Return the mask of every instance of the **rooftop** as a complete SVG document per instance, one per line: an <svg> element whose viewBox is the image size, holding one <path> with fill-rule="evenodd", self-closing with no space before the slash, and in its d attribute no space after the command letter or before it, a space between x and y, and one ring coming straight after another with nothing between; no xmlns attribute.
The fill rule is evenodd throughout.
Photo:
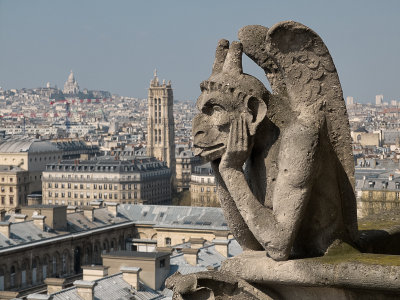
<svg viewBox="0 0 400 300"><path fill-rule="evenodd" d="M22 138L18 139L14 139L8 140L0 144L0 153L14 153L27 152L31 153L46 152L57 152L61 151L55 146L51 143L47 141L42 141L30 138Z"/></svg>

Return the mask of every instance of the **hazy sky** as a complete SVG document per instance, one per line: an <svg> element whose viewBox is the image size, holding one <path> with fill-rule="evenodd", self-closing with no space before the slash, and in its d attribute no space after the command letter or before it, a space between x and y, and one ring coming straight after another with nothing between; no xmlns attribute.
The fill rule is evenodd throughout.
<svg viewBox="0 0 400 300"><path fill-rule="evenodd" d="M338 70L345 96L354 96L356 101L365 102L374 100L376 94L384 94L384 100L400 99L400 1L335 1L238 1L206 0L183 1L106 1L0 0L0 86L6 89L44 86L48 81L62 87L72 68L81 88L108 90L121 95L145 98L153 70L157 68L160 79L171 79L176 100L195 99L199 96L199 83L209 77L216 44L220 38L237 39L237 32L243 25L260 24L268 27L282 20L296 20L314 29L327 44ZM246 72L254 75L266 82L260 68L247 59L244 68Z"/></svg>

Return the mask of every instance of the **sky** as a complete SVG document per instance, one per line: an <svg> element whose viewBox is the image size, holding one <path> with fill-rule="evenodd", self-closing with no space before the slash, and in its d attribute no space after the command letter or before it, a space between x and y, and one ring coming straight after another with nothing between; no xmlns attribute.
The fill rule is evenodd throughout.
<svg viewBox="0 0 400 300"><path fill-rule="evenodd" d="M72 69L81 88L105 90L124 96L146 98L150 81L156 68L159 78L172 81L175 100L196 100L200 93L199 83L209 77L214 57L215 48L219 39L237 40L237 31L245 25L258 24L269 27L282 20L293 20L303 23L318 33L327 45L337 68L345 97L352 95L357 102L373 102L376 94L384 94L384 101L400 100L400 17L400 1L392 0L320 1L243 1L229 0L173 1L133 1L73 0L69 1L49 0L0 0L0 86L6 89L44 87L47 82L62 87ZM262 70L249 59L244 58L244 71L257 77L268 85Z"/></svg>

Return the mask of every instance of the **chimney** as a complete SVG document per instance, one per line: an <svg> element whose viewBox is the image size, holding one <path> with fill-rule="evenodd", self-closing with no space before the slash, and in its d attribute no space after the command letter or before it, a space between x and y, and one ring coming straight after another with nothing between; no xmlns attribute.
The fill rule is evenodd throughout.
<svg viewBox="0 0 400 300"><path fill-rule="evenodd" d="M104 266L96 265L93 265L89 266L82 266L83 272L83 281L94 281L106 277L104 276L108 276L108 268L110 267Z"/></svg>
<svg viewBox="0 0 400 300"><path fill-rule="evenodd" d="M34 293L36 294L30 294L27 296L27 300L49 300L51 296L44 294L38 294Z"/></svg>
<svg viewBox="0 0 400 300"><path fill-rule="evenodd" d="M112 202L108 202L106 203L107 205L107 209L113 216L117 216L118 212L118 205L120 204Z"/></svg>
<svg viewBox="0 0 400 300"><path fill-rule="evenodd" d="M173 250L173 248L171 247L156 247L156 252L166 252L171 254Z"/></svg>
<svg viewBox="0 0 400 300"><path fill-rule="evenodd" d="M189 241L191 245L191 248L196 249L198 249L204 247L204 245L206 241L204 238L190 238Z"/></svg>
<svg viewBox="0 0 400 300"><path fill-rule="evenodd" d="M4 235L6 238L10 238L10 222L0 222L0 233Z"/></svg>
<svg viewBox="0 0 400 300"><path fill-rule="evenodd" d="M139 274L141 270L141 268L137 267L121 267L120 270L121 271L123 276L123 280L130 284L132 288L138 291L140 290L140 286L139 279L140 279Z"/></svg>
<svg viewBox="0 0 400 300"><path fill-rule="evenodd" d="M0 222L4 222L5 221L5 217L6 211L5 209L1 209L0 212Z"/></svg>
<svg viewBox="0 0 400 300"><path fill-rule="evenodd" d="M44 282L47 286L47 294L49 295L57 292L60 291L65 288L65 279L63 278L46 278L44 281Z"/></svg>
<svg viewBox="0 0 400 300"><path fill-rule="evenodd" d="M214 233L215 239L220 240L227 240L230 233L229 231L225 230L221 231L215 231Z"/></svg>
<svg viewBox="0 0 400 300"><path fill-rule="evenodd" d="M187 263L192 264L190 265L196 266L198 262L198 255L199 249L187 248L183 248L182 250L183 256Z"/></svg>
<svg viewBox="0 0 400 300"><path fill-rule="evenodd" d="M90 201L90 206L96 209L97 209L101 208L102 204L102 202L98 201L92 201L91 203Z"/></svg>
<svg viewBox="0 0 400 300"><path fill-rule="evenodd" d="M89 221L93 222L94 220L94 207L89 206L85 206L83 209L84 211L84 215Z"/></svg>
<svg viewBox="0 0 400 300"><path fill-rule="evenodd" d="M67 207L67 214L74 213L77 211L77 206L71 206L71 205Z"/></svg>
<svg viewBox="0 0 400 300"><path fill-rule="evenodd" d="M38 227L40 230L45 231L45 220L46 216L40 215L35 215L32 217L34 225Z"/></svg>
<svg viewBox="0 0 400 300"><path fill-rule="evenodd" d="M216 251L223 255L224 257L228 257L229 256L229 252L228 248L229 246L230 240L216 239L213 240L214 246Z"/></svg>
<svg viewBox="0 0 400 300"><path fill-rule="evenodd" d="M96 283L94 282L81 280L77 280L73 283L76 288L77 288L77 292L80 297L85 300L94 300L94 287Z"/></svg>
<svg viewBox="0 0 400 300"><path fill-rule="evenodd" d="M23 214L15 214L14 217L14 223L25 222L27 217L27 215Z"/></svg>

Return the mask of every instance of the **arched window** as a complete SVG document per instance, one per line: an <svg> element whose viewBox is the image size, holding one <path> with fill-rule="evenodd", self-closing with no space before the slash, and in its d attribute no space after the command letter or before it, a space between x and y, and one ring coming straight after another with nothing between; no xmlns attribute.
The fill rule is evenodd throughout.
<svg viewBox="0 0 400 300"><path fill-rule="evenodd" d="M67 254L65 253L63 253L62 260L62 273L65 274L67 273Z"/></svg>
<svg viewBox="0 0 400 300"><path fill-rule="evenodd" d="M5 273L3 269L1 267L0 270L0 291L4 291L4 281Z"/></svg>
<svg viewBox="0 0 400 300"><path fill-rule="evenodd" d="M42 271L42 276L43 280L47 278L48 262L48 260L46 256L43 260Z"/></svg>
<svg viewBox="0 0 400 300"><path fill-rule="evenodd" d="M13 288L15 287L16 271L14 264L12 267L11 265L10 274L10 287Z"/></svg>
<svg viewBox="0 0 400 300"><path fill-rule="evenodd" d="M37 263L36 259L33 259L32 264L32 284L36 284L37 280Z"/></svg>
<svg viewBox="0 0 400 300"><path fill-rule="evenodd" d="M115 250L114 249L114 242L112 239L111 244L111 251Z"/></svg>
<svg viewBox="0 0 400 300"><path fill-rule="evenodd" d="M57 272L57 259L55 255L53 255L52 262L52 275L55 276L56 276Z"/></svg>

